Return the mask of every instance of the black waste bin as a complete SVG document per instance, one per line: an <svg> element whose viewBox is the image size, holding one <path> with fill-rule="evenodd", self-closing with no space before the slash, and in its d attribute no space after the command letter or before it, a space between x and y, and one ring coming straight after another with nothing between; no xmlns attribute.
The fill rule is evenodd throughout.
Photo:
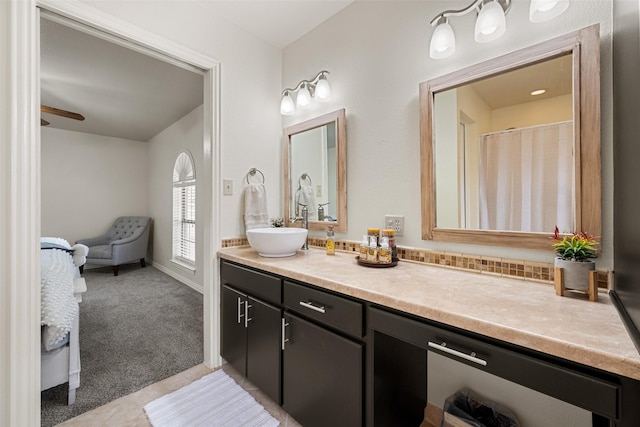
<svg viewBox="0 0 640 427"><path fill-rule="evenodd" d="M519 427L521 426L517 418L513 412L503 406L485 399L469 389L465 388L448 397L443 408L444 414L441 427L464 427L468 426L479 427Z"/></svg>

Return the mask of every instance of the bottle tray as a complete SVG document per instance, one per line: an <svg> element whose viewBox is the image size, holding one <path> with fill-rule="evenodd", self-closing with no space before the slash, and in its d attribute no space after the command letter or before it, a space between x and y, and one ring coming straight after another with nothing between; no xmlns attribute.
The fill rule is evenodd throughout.
<svg viewBox="0 0 640 427"><path fill-rule="evenodd" d="M355 257L358 264L363 266L375 268L384 268L393 267L397 265L398 263L398 258L393 258L391 263L380 263L368 261L360 259L359 255Z"/></svg>

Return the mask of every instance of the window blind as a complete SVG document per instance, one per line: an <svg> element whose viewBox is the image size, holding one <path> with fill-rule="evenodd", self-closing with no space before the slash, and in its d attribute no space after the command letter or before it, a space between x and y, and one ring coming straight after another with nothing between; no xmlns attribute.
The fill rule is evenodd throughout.
<svg viewBox="0 0 640 427"><path fill-rule="evenodd" d="M195 264L196 224L196 185L195 176L192 159L188 154L183 152L178 157L175 164L173 174L173 258L177 260L191 264Z"/></svg>

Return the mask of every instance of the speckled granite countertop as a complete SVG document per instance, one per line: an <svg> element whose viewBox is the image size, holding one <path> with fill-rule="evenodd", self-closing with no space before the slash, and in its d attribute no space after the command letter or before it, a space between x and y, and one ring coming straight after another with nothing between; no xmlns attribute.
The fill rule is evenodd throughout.
<svg viewBox="0 0 640 427"><path fill-rule="evenodd" d="M353 253L336 252L335 256L327 256L323 250L314 248L298 252L297 256L284 258L263 258L248 246L220 249L218 257L284 276L432 320L632 378L640 380L640 357L608 296L601 292L597 303L576 297L556 297L553 286L546 284L401 261L393 268L369 268L358 265Z"/></svg>

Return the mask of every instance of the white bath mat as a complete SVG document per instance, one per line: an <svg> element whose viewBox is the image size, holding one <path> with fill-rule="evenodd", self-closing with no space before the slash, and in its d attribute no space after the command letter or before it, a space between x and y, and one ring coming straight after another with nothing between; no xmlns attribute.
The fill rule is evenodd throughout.
<svg viewBox="0 0 640 427"><path fill-rule="evenodd" d="M218 370L176 391L159 398L147 404L144 408L151 423L155 427L193 427L197 426L218 427L277 427L280 423L268 413L252 396L241 387L222 370Z"/></svg>

